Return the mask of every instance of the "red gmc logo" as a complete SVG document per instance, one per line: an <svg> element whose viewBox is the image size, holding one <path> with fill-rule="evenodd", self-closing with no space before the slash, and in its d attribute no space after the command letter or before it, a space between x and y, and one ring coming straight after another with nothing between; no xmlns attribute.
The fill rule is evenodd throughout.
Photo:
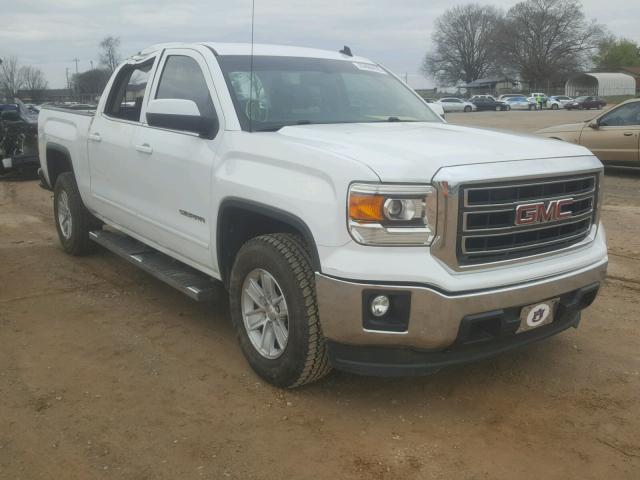
<svg viewBox="0 0 640 480"><path fill-rule="evenodd" d="M569 218L573 216L572 210L563 210L563 207L574 204L573 198L566 198L568 199L552 200L545 204L545 202L518 205L516 209L515 222L516 225L530 225L540 223L545 223Z"/></svg>

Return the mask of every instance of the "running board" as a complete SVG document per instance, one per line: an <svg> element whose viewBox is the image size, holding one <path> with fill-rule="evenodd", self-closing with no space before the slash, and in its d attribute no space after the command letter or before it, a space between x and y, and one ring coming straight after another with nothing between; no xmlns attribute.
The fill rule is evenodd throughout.
<svg viewBox="0 0 640 480"><path fill-rule="evenodd" d="M96 230L89 233L90 239L116 254L162 281L168 284L197 301L209 301L214 299L219 288L218 282L212 278L126 235L106 230Z"/></svg>

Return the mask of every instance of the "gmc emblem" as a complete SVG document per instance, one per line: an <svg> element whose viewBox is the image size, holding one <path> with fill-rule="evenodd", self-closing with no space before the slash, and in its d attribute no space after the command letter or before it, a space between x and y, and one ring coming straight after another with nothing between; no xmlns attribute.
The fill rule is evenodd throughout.
<svg viewBox="0 0 640 480"><path fill-rule="evenodd" d="M544 223L566 219L574 216L571 210L563 210L563 207L574 204L573 198L566 198L568 199L552 200L545 204L545 202L518 205L516 209L515 221L515 225L530 225L540 223Z"/></svg>

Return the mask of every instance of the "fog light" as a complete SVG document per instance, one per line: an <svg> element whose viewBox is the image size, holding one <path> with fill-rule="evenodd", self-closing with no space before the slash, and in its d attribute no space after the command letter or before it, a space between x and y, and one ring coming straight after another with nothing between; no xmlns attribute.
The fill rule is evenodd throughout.
<svg viewBox="0 0 640 480"><path fill-rule="evenodd" d="M371 303L371 310L372 314L376 317L381 317L385 315L389 310L390 304L389 298L385 295L379 295L374 297Z"/></svg>

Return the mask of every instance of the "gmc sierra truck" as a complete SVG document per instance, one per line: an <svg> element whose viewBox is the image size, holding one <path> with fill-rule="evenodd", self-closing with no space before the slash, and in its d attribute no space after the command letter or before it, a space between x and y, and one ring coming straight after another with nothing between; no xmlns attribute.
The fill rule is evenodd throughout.
<svg viewBox="0 0 640 480"><path fill-rule="evenodd" d="M229 291L231 317L242 351L255 372L276 386L295 387L318 379L334 368L370 375L413 375L433 372L447 366L491 356L578 326L581 311L593 302L607 269L605 231L599 221L603 165L585 148L552 140L449 125L389 70L346 49L340 52L266 45L197 43L156 45L126 60L113 74L94 114L43 107L38 120L43 183L52 190L55 220L63 250L72 255L88 254L99 244L198 300L210 300L221 284Z"/></svg>

